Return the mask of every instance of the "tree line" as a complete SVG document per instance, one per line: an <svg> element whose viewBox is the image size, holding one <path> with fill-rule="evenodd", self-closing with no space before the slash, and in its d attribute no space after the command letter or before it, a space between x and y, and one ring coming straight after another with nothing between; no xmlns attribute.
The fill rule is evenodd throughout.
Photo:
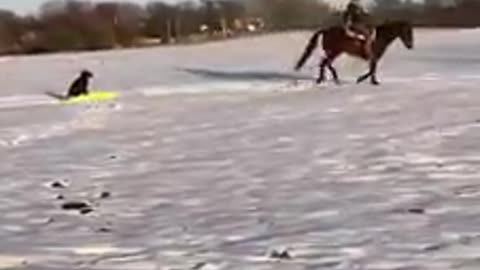
<svg viewBox="0 0 480 270"><path fill-rule="evenodd" d="M193 42L209 39L230 37L256 31L279 31L293 29L309 29L340 23L340 12L322 1L314 0L214 0L186 1L176 4L154 1L144 5L126 2L105 2L95 3L77 0L55 0L44 3L35 14L21 16L7 10L0 10L0 54L30 54L61 51L93 50L152 45L176 42ZM389 19L407 19L420 26L465 27L480 26L480 0L427 0L420 2L409 0L376 0L371 10L372 17L377 23Z"/></svg>
<svg viewBox="0 0 480 270"><path fill-rule="evenodd" d="M377 19L409 19L415 26L432 27L476 27L480 26L480 1L476 0L425 0L421 2L409 0L386 0L388 1L376 0L375 13Z"/></svg>

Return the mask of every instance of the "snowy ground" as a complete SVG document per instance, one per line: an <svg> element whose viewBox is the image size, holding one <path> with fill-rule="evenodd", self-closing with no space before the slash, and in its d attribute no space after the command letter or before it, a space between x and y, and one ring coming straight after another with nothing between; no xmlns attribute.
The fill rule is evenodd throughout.
<svg viewBox="0 0 480 270"><path fill-rule="evenodd" d="M415 51L408 51L397 42L379 69L383 86L355 85L351 81L366 68L358 62L343 58L337 65L346 84L339 87L329 84L317 88L310 82L317 59L312 60L301 74L290 71L309 37L309 33L290 33L196 46L1 59L0 74L3 88L0 95L0 154L4 160L0 165L0 269L136 269L250 269L363 269L367 270L442 269L477 269L480 264L480 95L477 87L480 82L480 33L476 30L450 31L432 31L418 30ZM120 91L122 97L115 102L95 105L61 106L41 94L45 91L63 91L64 85L84 66L97 73L93 87ZM61 209L62 203L85 200L94 210L86 215ZM279 260L268 257L272 250L287 248L292 259ZM50 186L55 181L66 184L63 188Z"/></svg>

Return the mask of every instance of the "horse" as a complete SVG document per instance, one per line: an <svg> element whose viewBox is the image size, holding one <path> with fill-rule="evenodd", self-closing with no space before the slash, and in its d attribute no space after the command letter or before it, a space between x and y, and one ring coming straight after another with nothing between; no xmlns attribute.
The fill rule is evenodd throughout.
<svg viewBox="0 0 480 270"><path fill-rule="evenodd" d="M357 79L358 84L370 77L373 85L379 84L376 74L378 64L390 45L399 37L403 44L409 50L413 49L414 45L413 27L409 22L403 21L389 21L375 27L375 37L370 48L367 48L364 40L348 35L343 27L339 26L335 26L316 31L310 39L302 55L296 64L295 70L299 71L311 55L314 50L318 45L318 39L323 33L323 40L322 44L325 55L321 62L319 76L316 82L320 84L325 80L325 67L328 67L333 77L336 84L340 84L338 73L332 64L337 57L344 53L370 62L369 71Z"/></svg>

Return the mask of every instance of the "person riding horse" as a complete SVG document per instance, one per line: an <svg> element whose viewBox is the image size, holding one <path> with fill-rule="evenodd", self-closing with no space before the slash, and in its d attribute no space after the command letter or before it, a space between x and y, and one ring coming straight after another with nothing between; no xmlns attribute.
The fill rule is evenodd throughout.
<svg viewBox="0 0 480 270"><path fill-rule="evenodd" d="M346 33L348 36L359 39L365 42L365 49L367 53L371 52L372 35L370 27L367 24L365 20L369 14L365 11L361 5L359 0L351 0L347 6L343 14L343 20Z"/></svg>

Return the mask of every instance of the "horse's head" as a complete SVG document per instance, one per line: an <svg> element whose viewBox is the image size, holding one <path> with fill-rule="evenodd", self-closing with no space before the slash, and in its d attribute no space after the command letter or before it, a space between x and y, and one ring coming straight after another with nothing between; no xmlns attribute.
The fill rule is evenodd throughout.
<svg viewBox="0 0 480 270"><path fill-rule="evenodd" d="M399 22L399 35L400 39L406 48L411 49L413 49L414 45L413 28L411 24L407 22Z"/></svg>
<svg viewBox="0 0 480 270"><path fill-rule="evenodd" d="M409 49L413 49L414 45L413 29L412 25L408 22L404 21L391 21L387 20L384 24L380 25L377 29L377 33L380 30L385 36L393 38L393 39L398 38L401 40L405 47Z"/></svg>

